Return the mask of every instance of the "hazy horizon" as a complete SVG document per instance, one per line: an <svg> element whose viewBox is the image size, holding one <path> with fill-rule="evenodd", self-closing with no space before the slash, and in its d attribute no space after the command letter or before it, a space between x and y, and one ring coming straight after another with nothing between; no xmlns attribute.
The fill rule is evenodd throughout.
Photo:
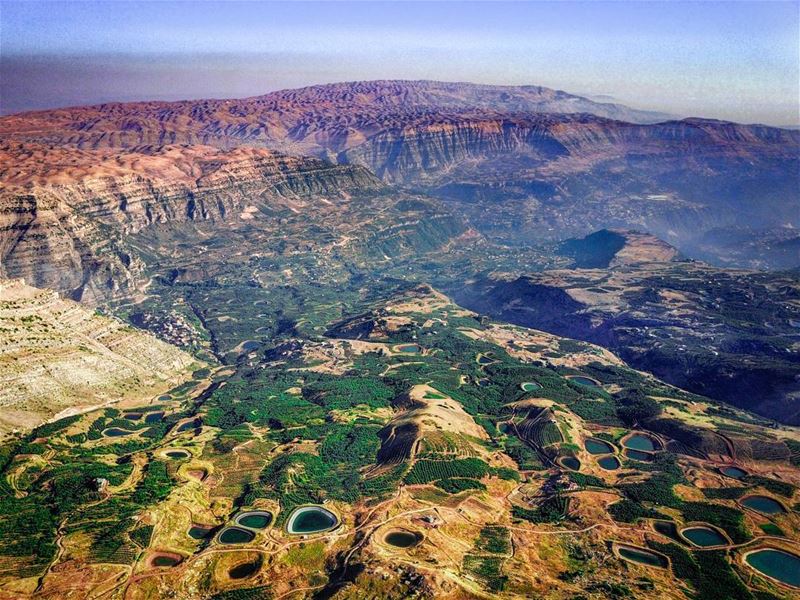
<svg viewBox="0 0 800 600"><path fill-rule="evenodd" d="M800 126L800 2L610 3L602 2L514 3L238 3L120 2L24 3L3 1L0 5L0 107L2 114L113 101L168 100L247 97L287 88L342 81L382 79L424 79L508 85L540 85L581 95L666 113L783 126Z"/></svg>

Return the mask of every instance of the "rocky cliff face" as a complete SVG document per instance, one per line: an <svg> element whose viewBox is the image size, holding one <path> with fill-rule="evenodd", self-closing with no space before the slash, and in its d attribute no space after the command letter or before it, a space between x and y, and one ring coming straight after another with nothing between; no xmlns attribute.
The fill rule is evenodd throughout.
<svg viewBox="0 0 800 600"><path fill-rule="evenodd" d="M308 208L314 201L345 202L357 191L374 190L380 185L373 175L361 167L333 165L319 160L287 157L262 149L241 148L230 152L196 146L159 148L146 153L131 152L118 155L88 153L67 166L51 161L57 152L48 151L49 160L41 160L38 153L32 152L27 164L16 163L2 175L8 184L0 193L0 276L23 277L37 286L63 290L72 297L91 302L133 291L141 282L142 265L125 238L148 227L194 221L226 222L252 219L255 211Z"/></svg>
<svg viewBox="0 0 800 600"><path fill-rule="evenodd" d="M102 404L131 400L139 401L148 400L190 377L189 366L196 362L191 356L115 319L100 316L73 302L60 298L56 292L33 288L21 280L0 280L0 424L0 436L14 429L28 429L62 412L61 416Z"/></svg>

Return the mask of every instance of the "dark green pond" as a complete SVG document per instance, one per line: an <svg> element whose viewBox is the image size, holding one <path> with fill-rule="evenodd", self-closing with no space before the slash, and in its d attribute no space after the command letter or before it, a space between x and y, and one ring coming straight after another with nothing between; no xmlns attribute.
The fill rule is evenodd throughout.
<svg viewBox="0 0 800 600"><path fill-rule="evenodd" d="M707 527L698 526L684 529L681 532L683 536L697 546L704 547L725 545L729 543L724 536L714 529Z"/></svg>
<svg viewBox="0 0 800 600"><path fill-rule="evenodd" d="M145 418L145 423L151 424L160 422L163 418L164 414L163 412L155 412L147 414Z"/></svg>
<svg viewBox="0 0 800 600"><path fill-rule="evenodd" d="M387 544L402 548L408 548L417 545L421 540L423 536L409 531L398 530L389 532L384 539Z"/></svg>
<svg viewBox="0 0 800 600"><path fill-rule="evenodd" d="M255 534L249 530L237 527L227 527L219 534L219 542L223 544L238 544L247 543L251 541L255 538Z"/></svg>
<svg viewBox="0 0 800 600"><path fill-rule="evenodd" d="M728 477L736 479L741 479L747 476L747 472L739 467L731 466L720 468L720 473Z"/></svg>
<svg viewBox="0 0 800 600"><path fill-rule="evenodd" d="M188 535L194 539L200 540L203 539L207 539L211 534L214 528L198 525L193 525L188 531Z"/></svg>
<svg viewBox="0 0 800 600"><path fill-rule="evenodd" d="M652 462L654 458L653 454L646 452L629 448L626 448L624 452L625 456L633 460L636 460L642 462Z"/></svg>
<svg viewBox="0 0 800 600"><path fill-rule="evenodd" d="M575 383L586 386L594 387L598 387L597 382L590 378L583 376L572 376L568 378Z"/></svg>
<svg viewBox="0 0 800 600"><path fill-rule="evenodd" d="M111 428L104 431L103 434L107 437L119 437L129 435L134 432L118 428Z"/></svg>
<svg viewBox="0 0 800 600"><path fill-rule="evenodd" d="M635 450L652 452L660 449L660 445L652 438L648 436L640 434L635 434L624 440L623 445L627 448Z"/></svg>
<svg viewBox="0 0 800 600"><path fill-rule="evenodd" d="M417 354L421 352L420 346L413 344L404 344L396 348L397 351L403 353Z"/></svg>
<svg viewBox="0 0 800 600"><path fill-rule="evenodd" d="M617 470L620 466L620 462L616 456L604 456L598 460L598 465L602 468L606 470Z"/></svg>
<svg viewBox="0 0 800 600"><path fill-rule="evenodd" d="M790 553L776 549L764 548L753 552L747 555L745 559L748 564L760 572L766 575L784 583L796 587L800 587L800 557Z"/></svg>
<svg viewBox="0 0 800 600"><path fill-rule="evenodd" d="M202 425L201 419L197 418L187 422L178 427L177 432L183 432L192 429L200 428Z"/></svg>
<svg viewBox="0 0 800 600"><path fill-rule="evenodd" d="M627 546L620 546L618 549L619 555L623 558L631 561L649 566L662 567L666 567L668 563L666 559L660 555L643 549L640 549Z"/></svg>
<svg viewBox="0 0 800 600"><path fill-rule="evenodd" d="M585 441L585 447L588 452L593 455L614 453L615 449L611 444L605 441L594 438L590 438Z"/></svg>
<svg viewBox="0 0 800 600"><path fill-rule="evenodd" d="M679 537L678 529L675 523L671 521L660 521L653 521L653 529L657 532L672 539L683 543L683 540Z"/></svg>
<svg viewBox="0 0 800 600"><path fill-rule="evenodd" d="M329 511L321 507L301 507L296 510L290 518L287 527L289 534L302 534L313 533L327 530L333 528L338 522L337 518Z"/></svg>
<svg viewBox="0 0 800 600"><path fill-rule="evenodd" d="M181 559L177 557L169 555L157 555L150 561L151 567L171 567L175 566L181 562Z"/></svg>
<svg viewBox="0 0 800 600"><path fill-rule="evenodd" d="M538 383L534 382L526 382L521 385L522 390L527 392L536 390L541 388L541 387Z"/></svg>
<svg viewBox="0 0 800 600"><path fill-rule="evenodd" d="M182 450L173 450L165 452L165 455L171 459L179 460L188 458L191 455L187 452Z"/></svg>
<svg viewBox="0 0 800 600"><path fill-rule="evenodd" d="M231 568L228 573L231 579L243 579L251 576L259 570L261 566L261 561L255 561L253 562L241 563Z"/></svg>
<svg viewBox="0 0 800 600"><path fill-rule="evenodd" d="M574 457L568 456L560 459L561 465L569 469L576 471L580 469L581 464L579 460Z"/></svg>
<svg viewBox="0 0 800 600"><path fill-rule="evenodd" d="M783 513L785 510L781 504L770 497L757 495L753 495L745 497L741 500L741 504L746 507L766 515L771 515Z"/></svg>
<svg viewBox="0 0 800 600"><path fill-rule="evenodd" d="M235 520L236 524L245 527L252 529L262 529L268 526L272 521L272 514L265 511L254 511L239 514Z"/></svg>

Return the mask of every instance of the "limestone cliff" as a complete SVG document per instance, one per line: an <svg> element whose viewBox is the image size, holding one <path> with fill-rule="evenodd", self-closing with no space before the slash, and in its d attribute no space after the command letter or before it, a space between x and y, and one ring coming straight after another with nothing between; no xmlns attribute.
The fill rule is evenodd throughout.
<svg viewBox="0 0 800 600"><path fill-rule="evenodd" d="M126 236L152 226L199 220L225 222L251 219L256 211L312 209L314 201L347 203L351 194L380 186L374 176L362 167L332 164L316 159L289 157L263 149L241 148L228 152L204 146L171 146L140 152L73 152L42 149L30 144L5 148L5 154L16 156L1 173L5 186L0 193L0 277L24 277L36 286L62 290L71 297L92 303L132 291L142 283L142 263L128 246Z"/></svg>

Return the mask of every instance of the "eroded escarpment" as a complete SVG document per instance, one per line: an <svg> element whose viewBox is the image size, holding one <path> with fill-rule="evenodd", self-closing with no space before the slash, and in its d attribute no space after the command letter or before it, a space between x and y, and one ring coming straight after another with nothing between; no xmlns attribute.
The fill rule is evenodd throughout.
<svg viewBox="0 0 800 600"><path fill-rule="evenodd" d="M250 221L277 211L313 210L315 202L330 204L349 201L352 193L375 189L380 185L373 175L362 167L333 165L320 160L285 156L262 149L242 148L229 152L201 146L172 146L137 152L118 154L48 149L28 145L5 148L5 156L16 156L0 174L6 186L0 193L0 276L25 278L30 284L59 290L76 299L91 303L133 292L143 283L144 264L129 245L127 236L157 225L167 226L194 221L221 223Z"/></svg>

